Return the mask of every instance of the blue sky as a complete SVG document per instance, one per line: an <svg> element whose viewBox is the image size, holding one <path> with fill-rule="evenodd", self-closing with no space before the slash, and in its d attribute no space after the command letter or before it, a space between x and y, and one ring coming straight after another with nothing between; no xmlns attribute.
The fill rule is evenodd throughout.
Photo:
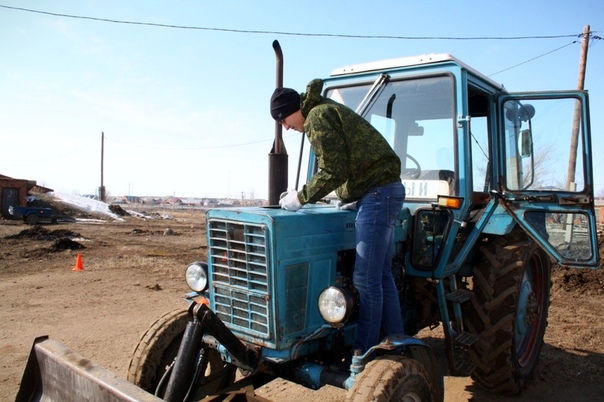
<svg viewBox="0 0 604 402"><path fill-rule="evenodd" d="M0 7L0 174L32 180L60 192L94 194L100 183L101 132L105 133L104 183L110 195L140 195L198 197L268 197L268 156L274 135L274 124L268 112L268 101L275 84L275 60L271 42L278 39L285 55L285 85L303 91L307 82L348 64L430 53L449 53L506 86L508 91L576 89L581 45L577 38L509 40L436 40L369 39L297 35L240 33L210 29L179 29L61 17ZM579 0L519 1L313 1L127 1L107 0L54 1L0 0L0 5L55 13L124 21L233 30L346 35L414 37L502 37L580 35L585 25L590 25L593 34L604 38L604 2ZM604 81L600 75L604 60L604 40L590 41L585 87L590 94L596 193L604 192L604 115ZM291 172L296 170L299 134L284 131Z"/></svg>

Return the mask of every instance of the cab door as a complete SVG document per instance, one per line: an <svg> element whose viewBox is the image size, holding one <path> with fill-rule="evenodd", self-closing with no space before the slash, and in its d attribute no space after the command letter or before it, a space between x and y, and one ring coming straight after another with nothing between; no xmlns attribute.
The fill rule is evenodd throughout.
<svg viewBox="0 0 604 402"><path fill-rule="evenodd" d="M501 198L501 205L513 216L517 223L559 263L566 266L598 268L599 264L594 203L592 156L590 138L588 95L582 91L508 94L497 97L498 125L498 136L495 150L497 162L498 192Z"/></svg>

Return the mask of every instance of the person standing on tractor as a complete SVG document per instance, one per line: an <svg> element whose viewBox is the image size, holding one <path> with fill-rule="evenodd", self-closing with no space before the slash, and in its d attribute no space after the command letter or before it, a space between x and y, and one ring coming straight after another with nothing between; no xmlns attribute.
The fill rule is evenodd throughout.
<svg viewBox="0 0 604 402"><path fill-rule="evenodd" d="M379 343L381 336L404 334L399 300L391 269L394 246L394 222L405 200L405 189L400 180L401 161L383 136L367 121L348 107L321 96L323 81L316 78L307 85L307 92L301 94L290 88L277 88L271 97L270 106L272 117L286 129L305 133L319 162L319 169L300 191L290 190L283 194L279 203L282 208L291 211L298 211L304 204L317 202L334 190L339 199L339 207L343 209L356 209L356 258L352 283L359 292L360 299L357 332L354 348L364 353L371 347Z"/></svg>

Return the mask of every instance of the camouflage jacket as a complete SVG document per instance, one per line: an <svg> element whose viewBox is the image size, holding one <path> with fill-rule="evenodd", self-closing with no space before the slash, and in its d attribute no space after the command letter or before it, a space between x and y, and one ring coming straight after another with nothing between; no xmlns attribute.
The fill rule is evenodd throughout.
<svg viewBox="0 0 604 402"><path fill-rule="evenodd" d="M334 190L341 201L346 203L356 201L366 193L368 189L395 182L400 180L401 162L386 140L371 124L348 107L321 96L323 81L316 78L308 84L306 93L301 94L301 111L305 118L304 129L318 161L319 170L298 193L298 199L303 204L316 202Z"/></svg>

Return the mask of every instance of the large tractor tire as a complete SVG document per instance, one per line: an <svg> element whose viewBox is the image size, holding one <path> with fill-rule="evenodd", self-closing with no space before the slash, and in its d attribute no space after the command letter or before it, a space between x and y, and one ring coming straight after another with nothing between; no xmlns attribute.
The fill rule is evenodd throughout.
<svg viewBox="0 0 604 402"><path fill-rule="evenodd" d="M430 381L430 375L421 363L415 360L401 356L390 355L377 358L369 363L356 379L352 388L348 391L346 401L351 402L366 402L370 401L381 402L399 401L408 402L443 402L443 395Z"/></svg>
<svg viewBox="0 0 604 402"><path fill-rule="evenodd" d="M177 309L161 316L143 335L135 349L131 358L127 375L127 380L151 393L162 396L167 382L163 383L163 388L157 392L158 385L167 368L175 359L187 324L190 320L187 310ZM234 382L235 374L235 367L223 361L217 351L208 348L204 350L207 355L207 368L201 379L201 383L196 394L200 398L214 393L226 387Z"/></svg>
<svg viewBox="0 0 604 402"><path fill-rule="evenodd" d="M488 390L504 395L512 395L520 393L533 376L543 344L544 333L547 325L547 318L550 301L551 273L551 261L532 239L528 238L522 231L517 230L506 236L495 236L485 239L480 247L478 264L474 268L472 306L466 320L467 330L478 337L470 349L470 355L475 365L471 375L476 382Z"/></svg>

